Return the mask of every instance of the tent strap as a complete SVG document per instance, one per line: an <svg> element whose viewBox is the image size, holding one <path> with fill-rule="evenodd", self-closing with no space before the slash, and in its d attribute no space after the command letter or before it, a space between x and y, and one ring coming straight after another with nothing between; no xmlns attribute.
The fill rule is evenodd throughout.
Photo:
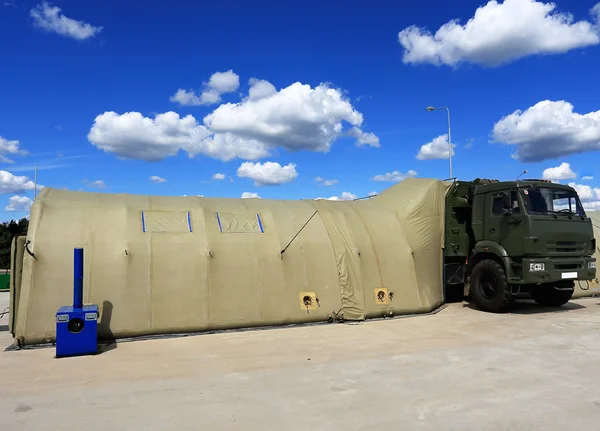
<svg viewBox="0 0 600 431"><path fill-rule="evenodd" d="M282 256L291 244L302 231L314 216L317 214L318 210L316 210L295 235L281 252L280 252Z"/></svg>

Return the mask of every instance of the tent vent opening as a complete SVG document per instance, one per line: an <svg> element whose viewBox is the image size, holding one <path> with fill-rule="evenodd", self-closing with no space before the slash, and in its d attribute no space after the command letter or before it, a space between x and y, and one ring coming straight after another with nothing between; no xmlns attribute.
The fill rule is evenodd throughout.
<svg viewBox="0 0 600 431"><path fill-rule="evenodd" d="M217 212L216 217L220 232L223 233L264 233L264 226L260 214L244 214L222 213Z"/></svg>
<svg viewBox="0 0 600 431"><path fill-rule="evenodd" d="M141 224L142 232L147 233L192 233L191 212L189 211L160 211L141 211Z"/></svg>

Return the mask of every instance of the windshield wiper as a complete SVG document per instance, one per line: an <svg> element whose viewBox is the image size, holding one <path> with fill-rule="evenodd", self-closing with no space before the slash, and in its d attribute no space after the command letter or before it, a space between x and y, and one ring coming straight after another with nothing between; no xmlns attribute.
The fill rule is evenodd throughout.
<svg viewBox="0 0 600 431"><path fill-rule="evenodd" d="M577 213L570 211L556 211L545 209L535 209L531 211L555 215L562 215L570 217L578 215L577 214Z"/></svg>

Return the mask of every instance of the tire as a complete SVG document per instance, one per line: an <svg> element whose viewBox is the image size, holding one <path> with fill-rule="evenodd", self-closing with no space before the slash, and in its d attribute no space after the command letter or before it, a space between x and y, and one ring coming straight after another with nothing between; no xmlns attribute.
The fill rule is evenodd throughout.
<svg viewBox="0 0 600 431"><path fill-rule="evenodd" d="M470 291L473 301L477 306L481 310L494 313L503 313L509 310L514 303L514 298L510 291L510 287L507 282L506 275L503 266L492 260L486 259L476 264L471 275L471 287Z"/></svg>
<svg viewBox="0 0 600 431"><path fill-rule="evenodd" d="M559 307L564 305L571 300L574 292L574 281L563 281L552 284L539 285L531 289L531 296L540 305L552 307Z"/></svg>

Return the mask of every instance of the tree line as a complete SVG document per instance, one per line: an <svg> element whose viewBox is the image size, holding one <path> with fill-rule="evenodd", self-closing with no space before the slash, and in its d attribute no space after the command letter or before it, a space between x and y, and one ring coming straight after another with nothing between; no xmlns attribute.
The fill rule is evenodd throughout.
<svg viewBox="0 0 600 431"><path fill-rule="evenodd" d="M12 239L16 236L26 235L28 227L29 221L27 218L23 218L17 221L13 220L9 222L0 223L0 269L10 269L10 255Z"/></svg>

